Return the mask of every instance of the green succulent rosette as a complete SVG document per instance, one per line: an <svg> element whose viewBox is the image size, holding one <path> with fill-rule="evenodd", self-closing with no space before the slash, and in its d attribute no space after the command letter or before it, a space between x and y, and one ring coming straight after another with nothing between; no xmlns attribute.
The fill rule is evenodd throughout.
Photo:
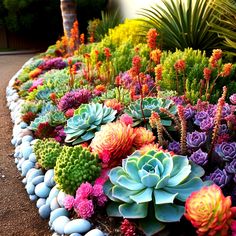
<svg viewBox="0 0 236 236"><path fill-rule="evenodd" d="M166 128L171 128L173 122L170 117L167 116L167 115L160 111L160 108L164 108L168 110L174 116L177 112L177 108L173 101L168 99L149 97L143 99L142 104L142 111L141 108L141 100L138 100L130 104L125 110L125 112L133 118L134 122L133 126L139 125L140 123L144 122L144 116L146 121L148 121L151 116L152 112L157 112L160 116L162 125L168 127Z"/></svg>
<svg viewBox="0 0 236 236"><path fill-rule="evenodd" d="M67 124L65 129L66 137L65 142L70 143L74 145L87 141L93 138L96 131L100 130L101 125L105 124L114 120L117 112L111 108L109 108L101 104L97 103L93 103L89 104L84 104L79 107L75 112L74 116L67 120Z"/></svg>
<svg viewBox="0 0 236 236"><path fill-rule="evenodd" d="M200 177L204 176L204 170L199 166L189 161L186 156L176 155L172 156L168 153L163 151L156 151L152 150L143 155L142 155L137 151L126 159L124 159L121 166L114 168L109 172L109 180L105 183L104 188L105 193L112 201L107 208L107 212L109 216L120 217L131 219L138 219L141 227L144 231L146 235L152 235L164 229L167 223L179 221L185 212L184 203L191 193L200 189L201 189L204 184Z"/></svg>

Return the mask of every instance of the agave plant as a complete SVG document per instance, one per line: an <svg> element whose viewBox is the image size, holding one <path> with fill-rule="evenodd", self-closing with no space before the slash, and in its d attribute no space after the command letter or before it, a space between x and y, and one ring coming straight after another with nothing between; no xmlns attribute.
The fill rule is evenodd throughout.
<svg viewBox="0 0 236 236"><path fill-rule="evenodd" d="M228 53L235 55L236 55L236 17L235 19L236 13L236 2L233 0L216 0L212 6L219 14L220 15L216 15L216 16L220 23L216 25L213 21L211 24L212 28L213 26L213 31L219 33L220 37L224 38L224 44L228 49L229 47L229 51Z"/></svg>
<svg viewBox="0 0 236 236"><path fill-rule="evenodd" d="M166 126L170 128L172 124L172 120L166 115L160 111L160 108L164 108L168 110L171 114L175 115L177 111L176 105L175 105L173 101L166 99L150 97L148 97L143 99L142 104L140 104L142 100L137 100L129 105L125 110L125 114L126 113L132 117L134 121L133 126L135 126L139 124L145 120L147 123L151 115L152 111L156 112L160 115L161 119L162 125Z"/></svg>
<svg viewBox="0 0 236 236"><path fill-rule="evenodd" d="M173 49L177 48L183 50L186 48L191 47L194 49L208 50L213 48L217 48L220 44L220 40L216 33L210 31L211 27L206 23L211 23L213 22L217 24L218 20L214 16L216 12L211 6L211 2L214 0L203 0L199 1L191 0L184 1L180 0L161 0L161 5L160 3L153 6L149 9L143 9L140 13L140 15L145 17L143 20L152 28L156 28L159 33L163 39L163 47Z"/></svg>
<svg viewBox="0 0 236 236"><path fill-rule="evenodd" d="M114 168L108 173L109 179L104 186L105 193L113 202L108 205L107 212L109 216L129 218L138 220L146 235L152 235L160 231L165 228L166 223L179 221L185 210L183 204L193 191L199 190L204 184L200 177L204 175L204 170L200 167L188 160L186 156L181 156L177 155L171 156L168 152L151 150L142 155L137 151L127 158L122 161L122 166Z"/></svg>
<svg viewBox="0 0 236 236"><path fill-rule="evenodd" d="M66 137L65 142L70 143L74 144L73 145L87 141L93 138L96 131L100 130L101 125L105 124L114 120L117 112L111 108L109 108L98 103L93 103L89 104L84 104L82 105L75 111L74 116L67 120L67 125L65 129Z"/></svg>
<svg viewBox="0 0 236 236"><path fill-rule="evenodd" d="M101 12L102 19L101 20L97 26L95 30L95 38L97 41L101 41L107 33L108 33L109 29L113 28L121 23L121 17L119 16L119 12L117 9L117 11L109 13L107 12Z"/></svg>

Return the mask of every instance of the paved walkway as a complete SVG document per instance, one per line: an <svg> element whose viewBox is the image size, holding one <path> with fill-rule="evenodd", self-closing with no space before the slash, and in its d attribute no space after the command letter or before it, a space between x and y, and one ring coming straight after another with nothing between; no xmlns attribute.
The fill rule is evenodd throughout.
<svg viewBox="0 0 236 236"><path fill-rule="evenodd" d="M48 229L48 221L44 221L40 219L35 203L30 201L22 183L21 182L22 178L19 173L14 163L14 159L10 156L14 150L11 144L12 124L10 118L9 111L6 106L5 91L10 79L21 67L27 60L33 56L32 54L26 54L22 55L0 55L0 236L47 236L51 234Z"/></svg>

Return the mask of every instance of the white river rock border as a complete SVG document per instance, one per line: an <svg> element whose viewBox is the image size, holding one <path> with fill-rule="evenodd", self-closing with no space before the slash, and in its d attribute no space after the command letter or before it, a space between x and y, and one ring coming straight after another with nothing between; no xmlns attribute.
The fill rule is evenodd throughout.
<svg viewBox="0 0 236 236"><path fill-rule="evenodd" d="M23 178L22 183L23 183L31 201L35 201L36 205L39 210L39 215L44 219L49 219L49 225L53 236L61 235L80 236L82 235L87 236L103 236L108 235L97 229L93 229L92 225L88 220L80 219L75 219L73 220L69 219L69 212L64 207L63 202L66 196L66 194L57 188L54 181L54 170L52 169L48 170L45 174L39 169L35 169L36 158L32 147L36 140L34 139L31 131L27 128L28 126L26 123L21 121L20 107L25 102L19 96L16 90L13 89L14 82L22 71L24 67L30 64L34 60L31 57L10 80L6 90L7 105L10 111L11 119L14 125L11 143L15 146L14 159L18 170L20 171Z"/></svg>

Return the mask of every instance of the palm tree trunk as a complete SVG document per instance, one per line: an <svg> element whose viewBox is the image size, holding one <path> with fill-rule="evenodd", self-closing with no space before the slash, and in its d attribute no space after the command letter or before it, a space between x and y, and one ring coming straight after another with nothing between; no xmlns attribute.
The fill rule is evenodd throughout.
<svg viewBox="0 0 236 236"><path fill-rule="evenodd" d="M76 20L77 19L76 12L76 1L74 0L60 0L60 4L62 17L63 21L63 26L64 34L69 37L70 37L70 31L73 26L73 24Z"/></svg>

